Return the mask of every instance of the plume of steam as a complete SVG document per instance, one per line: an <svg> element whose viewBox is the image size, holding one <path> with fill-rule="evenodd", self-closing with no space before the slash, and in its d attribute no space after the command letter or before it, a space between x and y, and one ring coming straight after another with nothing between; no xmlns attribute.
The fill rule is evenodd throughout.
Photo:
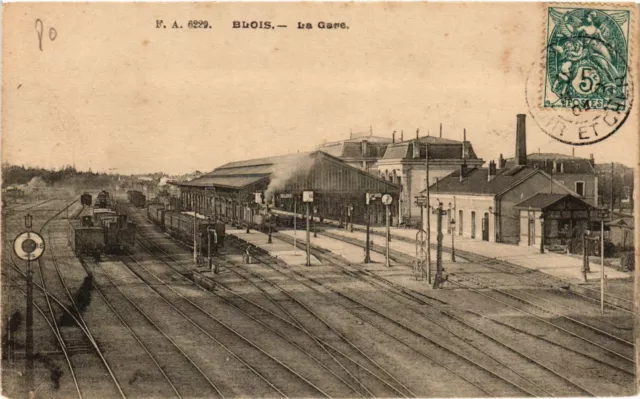
<svg viewBox="0 0 640 399"><path fill-rule="evenodd" d="M28 189L37 189L46 188L47 186L46 182L39 176L36 176L31 179L27 185Z"/></svg>
<svg viewBox="0 0 640 399"><path fill-rule="evenodd" d="M161 178L158 184L159 187L165 187L163 186L167 185L167 181L169 180L169 178L165 176Z"/></svg>
<svg viewBox="0 0 640 399"><path fill-rule="evenodd" d="M310 154L300 154L300 155L284 159L284 160L273 165L273 170L270 179L270 183L265 192L265 202L271 202L275 193L275 192L283 190L288 182L293 179L308 175L312 169L317 159Z"/></svg>

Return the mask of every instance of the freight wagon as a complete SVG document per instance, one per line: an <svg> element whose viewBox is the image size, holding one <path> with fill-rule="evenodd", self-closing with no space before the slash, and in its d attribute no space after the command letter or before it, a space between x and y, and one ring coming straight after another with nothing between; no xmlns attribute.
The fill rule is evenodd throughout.
<svg viewBox="0 0 640 399"><path fill-rule="evenodd" d="M144 194L142 192L134 190L130 190L127 192L128 200L129 202L140 208L144 207L146 203L146 198Z"/></svg>
<svg viewBox="0 0 640 399"><path fill-rule="evenodd" d="M86 206L91 206L92 204L92 198L91 194L85 193L81 195L80 199L81 205Z"/></svg>
<svg viewBox="0 0 640 399"><path fill-rule="evenodd" d="M190 246L192 246L194 241L194 217L190 215L158 208L159 204L150 208L151 209L156 209L155 217L149 210L149 218L155 223L161 226L172 236ZM205 219L197 218L195 228L197 245L203 255L207 254L209 242L214 253L224 245L225 229L225 224L220 221L212 223ZM157 216L161 214L162 220Z"/></svg>
<svg viewBox="0 0 640 399"><path fill-rule="evenodd" d="M162 204L149 204L147 207L147 218L155 224L162 228L164 231L165 217L165 206Z"/></svg>
<svg viewBox="0 0 640 399"><path fill-rule="evenodd" d="M78 220L69 220L70 235L69 233L71 247L77 255L95 255L103 253L115 253L123 251L128 251L135 246L135 228L132 223L128 220L126 215L116 213L106 209L98 209L94 208L94 212L93 216L83 216Z"/></svg>

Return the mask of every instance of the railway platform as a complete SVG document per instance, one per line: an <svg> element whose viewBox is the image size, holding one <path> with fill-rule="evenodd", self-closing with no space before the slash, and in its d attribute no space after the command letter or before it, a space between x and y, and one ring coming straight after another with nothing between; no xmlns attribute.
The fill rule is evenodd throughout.
<svg viewBox="0 0 640 399"><path fill-rule="evenodd" d="M277 258L289 265L306 265L306 256L304 251L299 249L294 250L293 246L272 236L272 243L267 243L267 236L260 232L251 229L249 234L245 229L227 229L225 234L234 236L250 244L255 247L261 248L272 256ZM312 265L318 265L322 263L315 257L311 256L310 261ZM298 232L299 235L304 236L305 233Z"/></svg>
<svg viewBox="0 0 640 399"><path fill-rule="evenodd" d="M455 236L455 249L464 251L544 273L569 283L576 284L584 283L584 278L582 272L582 260L571 256L554 253L540 253L538 248L497 243ZM399 244L403 242L414 248L416 230L390 227L392 239L391 248L409 254L415 253L408 250L407 246ZM331 229L330 232L365 241L366 226L354 225L354 231L352 232L342 229ZM607 280L628 279L633 275L618 271L613 268L605 266L605 272ZM599 282L601 274L600 264L591 262L590 271L587 276L589 282ZM379 227L371 227L373 240L378 244L384 241L383 236L386 229ZM443 247L450 252L451 246L451 236L445 233ZM432 237L435 237L435 232L432 232Z"/></svg>

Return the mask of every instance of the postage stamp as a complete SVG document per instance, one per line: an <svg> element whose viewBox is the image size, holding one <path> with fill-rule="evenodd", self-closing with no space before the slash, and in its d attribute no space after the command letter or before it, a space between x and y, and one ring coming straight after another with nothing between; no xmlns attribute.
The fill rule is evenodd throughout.
<svg viewBox="0 0 640 399"><path fill-rule="evenodd" d="M602 110L613 109L620 111L626 110L629 105L625 95L625 84L627 80L629 50L630 14L629 10L610 10L604 9L548 7L547 22L545 80L543 103L544 108L573 108Z"/></svg>

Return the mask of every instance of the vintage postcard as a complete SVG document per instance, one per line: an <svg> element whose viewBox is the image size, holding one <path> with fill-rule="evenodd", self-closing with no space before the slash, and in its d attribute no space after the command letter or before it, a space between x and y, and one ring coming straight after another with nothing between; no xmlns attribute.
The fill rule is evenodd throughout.
<svg viewBox="0 0 640 399"><path fill-rule="evenodd" d="M638 143L639 10L633 3L239 3L13 3L4 6L2 41L2 250L1 393L8 398L427 397L537 397L632 396L637 393L637 278Z"/></svg>

